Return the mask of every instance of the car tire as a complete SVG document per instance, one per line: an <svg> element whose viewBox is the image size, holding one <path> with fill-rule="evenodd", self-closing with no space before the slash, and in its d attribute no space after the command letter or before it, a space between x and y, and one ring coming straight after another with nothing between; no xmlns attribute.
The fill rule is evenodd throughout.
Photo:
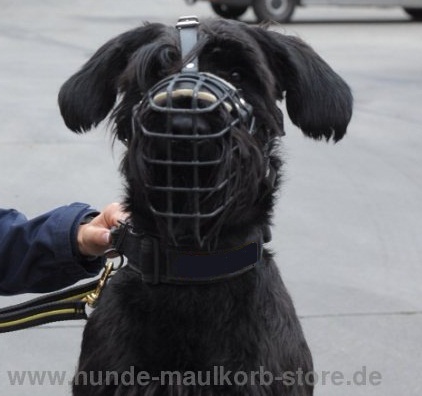
<svg viewBox="0 0 422 396"><path fill-rule="evenodd" d="M261 21L285 22L289 21L295 9L296 3L297 5L297 0L254 0L253 5L254 12L260 22Z"/></svg>
<svg viewBox="0 0 422 396"><path fill-rule="evenodd" d="M236 19L243 15L247 10L249 8L246 6L230 6L223 4L211 3L211 6L214 12L218 15L224 18L229 19Z"/></svg>
<svg viewBox="0 0 422 396"><path fill-rule="evenodd" d="M405 7L404 10L407 14L411 16L414 20L421 21L422 21L422 8L409 8Z"/></svg>

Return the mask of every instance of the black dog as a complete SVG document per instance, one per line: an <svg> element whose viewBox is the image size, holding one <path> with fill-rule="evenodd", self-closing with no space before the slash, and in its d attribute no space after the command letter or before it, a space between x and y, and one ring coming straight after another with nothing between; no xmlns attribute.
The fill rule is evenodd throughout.
<svg viewBox="0 0 422 396"><path fill-rule="evenodd" d="M159 24L149 24L122 34L103 45L83 67L63 85L59 95L60 108L67 126L75 132L87 131L111 114L116 137L128 146L121 169L127 184L126 206L131 215L131 226L120 236L119 247L129 258L129 264L114 276L85 328L78 374L74 377L74 395L308 395L312 394L312 359L290 297L281 279L272 254L262 246L269 238L268 227L280 178L281 161L277 151L277 142L284 133L282 115L277 104L285 97L289 117L309 138L339 141L344 135L352 113L352 97L348 86L311 48L297 38L232 21L210 20L198 26L194 20L187 19L178 24L177 29Z"/></svg>

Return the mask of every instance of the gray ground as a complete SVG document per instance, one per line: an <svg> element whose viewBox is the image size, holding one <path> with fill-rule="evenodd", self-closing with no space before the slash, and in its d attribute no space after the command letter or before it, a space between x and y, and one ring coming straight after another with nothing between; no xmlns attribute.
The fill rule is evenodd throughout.
<svg viewBox="0 0 422 396"><path fill-rule="evenodd" d="M346 139L335 145L306 140L295 127L289 125L283 151L287 161L285 182L276 214L273 246L285 281L293 296L315 359L317 373L340 371L345 377L345 384L329 376L316 387L316 395L342 395L419 396L422 391L421 329L422 325L421 263L422 259L422 136L420 132L422 96L422 24L412 23L401 10L318 8L299 9L292 24L279 27L282 31L300 36L311 44L352 86L356 101L354 116ZM120 159L120 147L110 148L111 138L102 127L88 135L79 138L67 131L60 118L56 97L60 85L106 39L145 20L162 21L174 24L178 16L186 14L211 15L207 3L188 8L181 0L62 1L50 0L3 1L0 12L0 206L17 208L32 216L54 207L77 200L91 203L100 208L108 202L120 199L123 192L117 170ZM0 336L0 394L9 396L69 394L68 382L76 364L83 323L65 323ZM16 371L66 371L65 385L51 385L46 378L44 385L12 385L9 375ZM12 298L1 298L0 305L5 306L33 297L25 295ZM360 385L349 383L356 372ZM253 13L247 13L246 20L253 21ZM360 372L365 369L366 386ZM371 376L378 385L368 384Z"/></svg>

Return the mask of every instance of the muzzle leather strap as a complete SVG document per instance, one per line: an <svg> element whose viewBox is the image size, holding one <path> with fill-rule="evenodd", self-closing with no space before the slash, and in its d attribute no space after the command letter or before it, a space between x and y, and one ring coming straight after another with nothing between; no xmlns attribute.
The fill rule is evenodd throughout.
<svg viewBox="0 0 422 396"><path fill-rule="evenodd" d="M199 22L198 18L195 16L183 16L185 17L180 17L176 26L179 31L181 51L183 61L195 45L197 41L197 38ZM189 71L198 72L198 58L194 57L182 70L182 72Z"/></svg>
<svg viewBox="0 0 422 396"><path fill-rule="evenodd" d="M113 248L128 258L128 265L140 274L145 282L155 284L163 283L178 284L207 284L229 279L242 274L254 268L261 261L263 249L264 238L268 237L266 232L260 232L259 240L248 243L244 245L227 250L209 252L201 251L184 251L170 247L163 247L160 243L158 237L147 234L138 234L134 232L131 225L124 222L121 227L112 231Z"/></svg>

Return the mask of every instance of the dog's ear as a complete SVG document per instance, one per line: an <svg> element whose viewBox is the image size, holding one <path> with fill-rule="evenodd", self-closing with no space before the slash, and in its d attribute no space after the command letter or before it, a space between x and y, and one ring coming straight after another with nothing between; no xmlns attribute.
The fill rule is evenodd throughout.
<svg viewBox="0 0 422 396"><path fill-rule="evenodd" d="M353 99L350 88L340 76L334 72L328 64L306 44L298 38L277 33L260 28L255 28L252 33L265 54L271 70L277 82L277 96L281 100L285 92L286 106L290 118L306 135L315 139L320 139L324 137L328 140L332 137L334 141L340 140L345 133L352 114Z"/></svg>
<svg viewBox="0 0 422 396"><path fill-rule="evenodd" d="M150 24L124 33L107 42L101 47L95 53L81 69L64 83L60 90L58 100L61 113L67 127L76 133L85 132L97 125L107 116L115 103L118 90L118 78L125 68L132 53L142 46L155 40L162 33L163 24Z"/></svg>

